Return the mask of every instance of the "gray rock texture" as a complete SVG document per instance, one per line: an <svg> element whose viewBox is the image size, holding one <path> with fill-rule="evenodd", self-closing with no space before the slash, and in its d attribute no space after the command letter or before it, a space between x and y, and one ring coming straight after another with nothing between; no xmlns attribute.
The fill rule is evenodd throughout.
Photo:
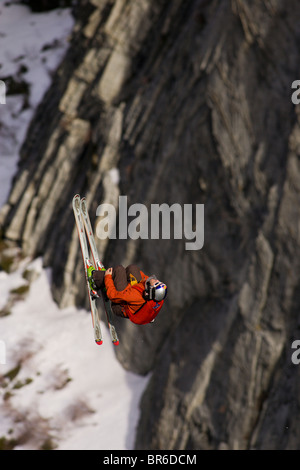
<svg viewBox="0 0 300 470"><path fill-rule="evenodd" d="M106 265L137 263L146 273L154 273L168 284L168 297L164 309L154 324L140 328L124 320L116 320L121 343L116 353L125 368L141 374L152 374L143 398L136 442L137 449L300 449L299 417L300 367L291 363L292 341L300 337L299 309L300 247L300 108L291 102L291 83L300 77L300 4L295 0L203 0L94 0L79 2L78 17L69 49L36 113L23 146L19 168L9 198L0 215L3 236L19 244L26 255L43 255L45 265L53 267L53 296L62 307L75 303L81 306L86 300L81 259L71 206L72 196L77 192L86 196L95 230L97 226L96 211L98 205L107 202L117 205L119 195L127 195L129 204L141 203L150 209L151 204L205 204L205 243L201 250L186 250L186 239L97 240L99 251Z"/></svg>

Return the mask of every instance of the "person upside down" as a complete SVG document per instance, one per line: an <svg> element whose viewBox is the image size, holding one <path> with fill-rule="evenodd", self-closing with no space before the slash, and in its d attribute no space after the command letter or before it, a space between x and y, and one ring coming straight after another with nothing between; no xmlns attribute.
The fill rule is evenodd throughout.
<svg viewBox="0 0 300 470"><path fill-rule="evenodd" d="M92 291L97 297L97 292L105 288L107 297L110 299L113 313L121 317L127 318L135 324L143 325L154 321L162 307L167 294L167 286L157 279L155 275L148 276L143 273L134 263L125 268L121 265L105 270L95 270L92 266L88 268L88 279Z"/></svg>

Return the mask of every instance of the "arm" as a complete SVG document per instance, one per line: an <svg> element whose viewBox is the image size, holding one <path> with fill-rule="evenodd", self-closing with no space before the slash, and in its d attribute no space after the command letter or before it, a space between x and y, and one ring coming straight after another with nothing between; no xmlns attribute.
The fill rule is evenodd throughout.
<svg viewBox="0 0 300 470"><path fill-rule="evenodd" d="M136 290L131 288L130 285L122 291L118 291L115 287L112 277L112 269L110 268L106 271L104 281L105 279L105 284L107 291L107 295L110 300L116 303L133 303L140 302L140 294Z"/></svg>

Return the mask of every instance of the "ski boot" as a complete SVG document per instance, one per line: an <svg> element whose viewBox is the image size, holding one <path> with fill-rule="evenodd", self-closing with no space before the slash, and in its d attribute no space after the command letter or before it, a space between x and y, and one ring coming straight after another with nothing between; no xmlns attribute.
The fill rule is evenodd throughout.
<svg viewBox="0 0 300 470"><path fill-rule="evenodd" d="M95 299L100 297L97 292L97 288L92 275L95 270L95 269L91 263L90 265L88 261L87 263L87 274L90 291L92 299Z"/></svg>

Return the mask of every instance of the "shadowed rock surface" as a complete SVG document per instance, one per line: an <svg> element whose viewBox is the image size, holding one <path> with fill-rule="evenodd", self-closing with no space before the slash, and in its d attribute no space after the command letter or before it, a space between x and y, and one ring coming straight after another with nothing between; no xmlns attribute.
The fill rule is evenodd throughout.
<svg viewBox="0 0 300 470"><path fill-rule="evenodd" d="M118 204L119 194L128 196L128 204L141 203L150 208L150 204L205 204L205 243L201 250L186 250L186 239L97 240L100 254L106 266L136 262L147 273L154 273L168 284L168 297L164 309L154 324L139 328L124 320L116 320L120 341L116 355L126 368L141 374L152 374L141 404L141 416L137 433L136 448L144 449L299 449L299 370L291 361L291 342L300 336L299 308L300 240L300 145L299 108L291 102L291 83L300 77L300 7L297 1L161 0L81 1L76 10L77 21L69 49L36 113L23 146L20 163L8 201L0 213L0 221L4 237L19 244L26 255L43 255L45 265L53 268L53 296L62 307L75 303L82 305L86 300L81 257L71 207L72 197L76 192L86 196L92 221L97 230L96 209L102 203Z"/></svg>

